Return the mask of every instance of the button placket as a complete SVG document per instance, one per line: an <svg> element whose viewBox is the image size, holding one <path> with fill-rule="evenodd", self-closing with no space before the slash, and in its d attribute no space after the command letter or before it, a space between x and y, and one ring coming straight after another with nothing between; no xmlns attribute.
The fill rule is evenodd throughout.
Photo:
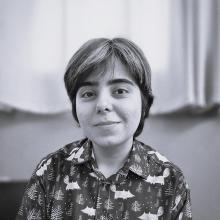
<svg viewBox="0 0 220 220"><path fill-rule="evenodd" d="M99 189L98 190L98 194L96 206L96 215L95 219L97 220L106 219L108 217L109 213L109 209L112 204L111 205L110 194L110 183L106 182L102 180L99 180L99 184L98 185Z"/></svg>

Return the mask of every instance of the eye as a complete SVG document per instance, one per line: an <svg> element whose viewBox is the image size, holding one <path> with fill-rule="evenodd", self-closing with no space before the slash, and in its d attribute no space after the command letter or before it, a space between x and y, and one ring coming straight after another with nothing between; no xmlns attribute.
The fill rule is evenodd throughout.
<svg viewBox="0 0 220 220"><path fill-rule="evenodd" d="M126 95L129 91L126 89L120 88L115 90L114 90L113 94L118 95Z"/></svg>
<svg viewBox="0 0 220 220"><path fill-rule="evenodd" d="M89 99L95 97L95 92L91 91L86 91L82 93L81 96L82 98Z"/></svg>

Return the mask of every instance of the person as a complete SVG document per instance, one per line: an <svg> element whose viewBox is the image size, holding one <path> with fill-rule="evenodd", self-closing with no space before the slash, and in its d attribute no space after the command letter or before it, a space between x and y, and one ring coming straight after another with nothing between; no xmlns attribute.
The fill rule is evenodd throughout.
<svg viewBox="0 0 220 220"><path fill-rule="evenodd" d="M64 219L89 220L93 219L102 220L131 219L129 220L142 219L184 220L192 219L190 195L190 191L183 174L180 169L157 151L137 139L143 129L145 120L148 116L153 102L153 96L151 86L151 71L147 60L141 49L133 42L124 38L116 38L110 39L98 38L87 41L73 56L67 66L64 78L66 89L72 105L72 115L81 128L84 134L84 138L66 145L54 153L48 155L38 165L31 178L25 191L21 206L18 212L17 220L26 219Z"/></svg>

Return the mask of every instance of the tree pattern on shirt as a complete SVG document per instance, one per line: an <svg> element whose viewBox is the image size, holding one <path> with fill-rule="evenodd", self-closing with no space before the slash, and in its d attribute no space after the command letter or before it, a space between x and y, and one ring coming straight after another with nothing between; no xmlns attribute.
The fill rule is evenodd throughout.
<svg viewBox="0 0 220 220"><path fill-rule="evenodd" d="M37 184L35 183L31 185L30 188L28 188L26 192L28 197L32 200L35 200L37 192Z"/></svg>
<svg viewBox="0 0 220 220"><path fill-rule="evenodd" d="M58 207L53 207L52 210L51 216L51 220L61 220L62 218L62 213L63 213L62 209L60 205L56 206Z"/></svg>
<svg viewBox="0 0 220 220"><path fill-rule="evenodd" d="M41 212L34 209L33 209L29 211L27 216L27 220L40 220L41 218L40 213Z"/></svg>
<svg viewBox="0 0 220 220"><path fill-rule="evenodd" d="M57 200L63 200L64 198L64 194L61 189L60 189L56 191L55 194L54 198Z"/></svg>
<svg viewBox="0 0 220 220"><path fill-rule="evenodd" d="M107 179L94 167L91 142L87 139L83 139L69 144L44 158L39 164L31 177L18 212L16 220L43 220L47 219L56 220L66 219L85 220L102 220L121 219L125 220L142 219L161 219L165 220L176 219L188 220L192 219L190 196L189 188L180 169L152 148L136 140L134 140L131 152L126 163L118 172Z"/></svg>
<svg viewBox="0 0 220 220"><path fill-rule="evenodd" d="M131 210L135 211L133 212L137 212L141 211L141 204L137 201L136 201L132 203Z"/></svg>
<svg viewBox="0 0 220 220"><path fill-rule="evenodd" d="M107 210L115 208L114 207L113 203L110 199L106 199L108 200L105 200L104 206Z"/></svg>

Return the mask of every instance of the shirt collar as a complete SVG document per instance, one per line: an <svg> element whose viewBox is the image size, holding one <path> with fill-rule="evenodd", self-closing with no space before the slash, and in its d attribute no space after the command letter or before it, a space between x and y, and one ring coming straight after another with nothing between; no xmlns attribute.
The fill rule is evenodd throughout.
<svg viewBox="0 0 220 220"><path fill-rule="evenodd" d="M90 160L92 155L92 145L90 140L89 139L85 139L81 142L80 142L76 148L72 148L74 149L69 153L69 155L67 159L68 161L72 161L75 164L82 164Z"/></svg>
<svg viewBox="0 0 220 220"><path fill-rule="evenodd" d="M151 156L147 153L151 150L151 148L138 141L135 139L134 138L132 149L128 158L126 166L127 166L129 170L138 175L146 179L149 174L149 156Z"/></svg>
<svg viewBox="0 0 220 220"><path fill-rule="evenodd" d="M149 166L149 156L148 151L152 150L151 149L151 148L138 141L134 139L131 151L127 160L125 164L125 167L134 173L146 179L149 174L148 168ZM92 152L92 144L90 140L88 139L84 139L84 141L80 142L79 145L70 152L68 157L67 160L71 161L75 164L82 164L91 160L94 160L94 156Z"/></svg>

